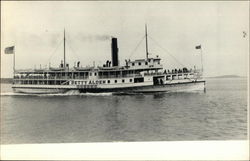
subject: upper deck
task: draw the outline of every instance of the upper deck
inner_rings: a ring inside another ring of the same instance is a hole
[[[127,61],[125,66],[99,67],[101,66],[93,67],[95,66],[89,67],[84,67],[62,68],[58,68],[38,69],[16,70],[15,73],[14,79],[98,79],[107,78],[128,77],[134,77],[140,75],[141,72],[145,71],[151,73],[159,73],[159,69],[160,70],[164,69],[160,63],[160,58],[156,57],[158,58],[149,58],[148,60],[144,59],[139,59],[132,61],[131,60]]]
[[[156,58],[140,59],[135,60],[133,61],[129,61],[131,60],[126,61],[126,66],[130,69],[138,70],[139,69],[146,69],[144,70],[153,69],[162,69],[163,67],[161,63],[160,65],[160,61],[161,59],[157,56]]]

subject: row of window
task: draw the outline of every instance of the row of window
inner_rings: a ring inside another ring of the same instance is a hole
[[[138,62],[138,65],[141,66],[143,64],[140,62]],[[148,62],[145,62],[145,65],[148,65]],[[135,63],[132,63],[132,66],[135,66]],[[157,63],[160,64],[160,62]]]
[[[86,84],[107,84],[105,83],[110,84],[111,82],[111,80],[99,80],[95,81],[75,81],[71,83],[77,85]],[[121,79],[123,80],[120,82],[125,83],[125,79]],[[133,82],[133,79],[129,79],[129,82]],[[114,80],[114,83],[118,83],[118,80]]]
[[[122,83],[125,83],[125,79],[122,79]],[[133,82],[133,79],[129,79],[129,82]],[[110,83],[112,81],[108,80],[107,79],[107,83]],[[119,80],[114,80],[114,83],[117,83],[118,81]],[[104,81],[103,79],[103,83],[106,83],[105,79]]]
[[[122,83],[125,83],[125,79],[122,79]],[[129,79],[129,82],[133,82],[133,79]],[[114,79],[114,83],[117,83],[119,81],[115,80]],[[110,80],[107,80],[107,83],[110,83]],[[105,84],[105,79],[104,82]]]
[[[24,80],[26,81],[16,81],[13,83],[18,84],[27,84],[42,85],[59,85],[64,84],[65,85],[69,85],[69,82],[61,81],[36,81],[28,80],[30,81]]]
[[[97,73],[94,73],[94,76],[97,76]],[[92,73],[88,74],[91,76],[92,76]]]
[[[143,64],[140,62],[138,62],[139,67],[141,65]],[[148,62],[145,62],[145,65],[148,65]],[[136,65],[134,64],[136,63],[132,63],[132,66]]]

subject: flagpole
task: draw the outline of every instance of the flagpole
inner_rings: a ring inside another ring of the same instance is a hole
[[[66,57],[65,44],[65,27],[64,29],[64,69],[66,69]]]
[[[203,58],[202,51],[202,47],[200,48],[201,54],[201,65],[202,75],[203,73]]]
[[[15,83],[14,78],[15,80],[15,47],[14,45],[13,58],[13,85]]]

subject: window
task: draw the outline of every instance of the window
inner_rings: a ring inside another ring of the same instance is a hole
[[[117,83],[117,80],[115,80],[115,83]]]
[[[130,79],[130,82],[132,82],[132,79]]]
[[[136,65],[134,64],[136,63],[132,63],[132,66]]]
[[[106,82],[104,79],[103,81],[104,85]]]
[[[110,83],[110,80],[108,80],[108,83]]]
[[[138,65],[141,65],[141,62],[139,62]]]
[[[94,73],[95,77],[97,74],[98,73]]]
[[[123,84],[125,81],[123,78],[122,80]]]
[[[145,62],[145,65],[148,65],[148,62]]]
[[[134,83],[144,82],[144,78],[134,78]]]

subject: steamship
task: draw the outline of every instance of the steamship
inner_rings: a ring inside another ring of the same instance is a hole
[[[51,94],[73,92],[85,93],[88,92],[125,92],[142,93],[149,92],[147,93],[158,92],[174,92],[192,90],[205,90],[205,81],[202,77],[202,70],[184,68],[178,69],[164,70],[159,56],[149,57],[148,48],[148,41],[147,28],[145,28],[146,50],[146,57],[142,59],[130,60],[125,60],[125,65],[119,65],[117,38],[111,37],[111,61],[107,61],[101,66],[88,66],[84,67],[80,66],[80,61],[74,67],[70,68],[65,59],[65,30],[64,33],[64,59],[59,66],[60,67],[54,68],[50,67],[45,69],[21,70],[14,70],[14,76],[12,88],[13,88],[14,92],[38,94]]]

